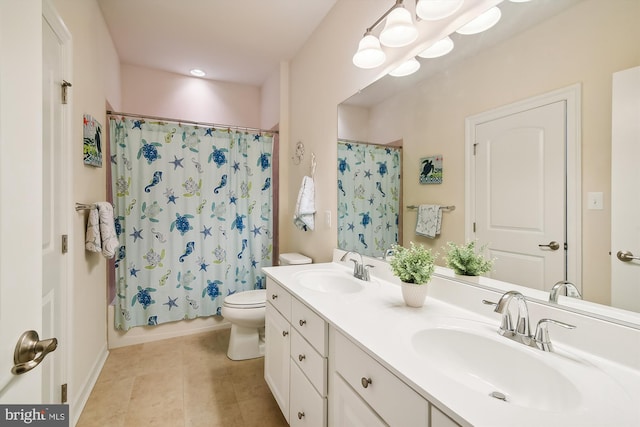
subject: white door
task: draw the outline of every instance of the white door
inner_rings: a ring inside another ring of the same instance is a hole
[[[66,77],[64,59],[66,30],[60,28],[55,15],[46,8],[42,23],[43,53],[43,168],[43,218],[42,241],[43,271],[42,304],[42,315],[43,319],[42,338],[57,337],[59,347],[42,362],[43,380],[43,403],[62,403],[61,388],[66,376],[65,366],[67,342],[64,328],[65,320],[67,257],[63,252],[62,236],[68,233],[66,221],[71,211],[67,193],[69,185],[66,172],[70,166],[66,164],[69,158],[65,141],[66,105],[62,103],[61,85]]]
[[[640,257],[640,169],[638,165],[640,161],[640,66],[613,74],[612,146],[612,167],[611,216],[612,220],[611,241],[612,299],[611,304],[616,307],[640,312],[640,260],[621,261],[618,257],[618,252],[627,252],[631,256]]]
[[[287,421],[289,421],[289,414],[290,346],[290,325],[286,319],[269,303],[266,304],[265,327],[265,341],[269,343],[265,349],[264,372],[265,380],[281,410]]]
[[[15,376],[11,374],[14,349],[19,337],[27,330],[34,330],[41,333],[42,327],[41,297],[42,288],[42,173],[42,6],[39,1],[3,0],[0,4],[0,403],[40,403],[42,398],[42,370],[38,367],[23,375]]]
[[[566,279],[566,257],[565,253],[566,231],[566,181],[566,101],[558,101],[553,103],[509,114],[475,125],[475,236],[480,245],[487,244],[488,254],[495,260],[492,278],[542,290],[549,290],[555,282]]]

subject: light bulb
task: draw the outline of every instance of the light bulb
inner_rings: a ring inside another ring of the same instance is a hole
[[[420,62],[414,57],[406,61],[396,68],[388,74],[395,77],[401,77],[409,75],[415,73],[420,67]]]
[[[401,5],[392,10],[386,19],[385,26],[380,35],[380,42],[384,45],[390,47],[403,47],[415,41],[418,35],[418,30],[414,25],[412,20],[411,13]]]
[[[416,13],[421,19],[428,20],[437,20],[442,19],[451,15],[457,11],[461,7],[465,0],[419,0],[416,6]]]
[[[501,16],[501,10],[497,7],[492,7],[492,8],[483,13],[457,30],[457,33],[465,35],[476,34],[487,30],[496,24],[500,20]]]
[[[195,68],[190,70],[190,74],[197,77],[204,77],[206,74],[203,70]]]
[[[360,68],[368,69],[377,67],[384,63],[386,56],[382,50],[378,39],[372,34],[368,33],[363,37],[359,43],[358,50],[354,55],[352,60],[355,65]]]
[[[443,56],[447,54],[452,51],[454,47],[454,42],[448,36],[438,41],[417,55],[422,58],[435,58]]]

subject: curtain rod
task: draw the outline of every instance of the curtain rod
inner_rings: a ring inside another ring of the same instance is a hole
[[[124,116],[134,118],[140,118],[144,119],[180,123],[204,126],[238,130],[253,131],[269,133],[279,134],[279,130],[269,130],[257,128],[232,125],[217,124],[215,123],[198,122],[194,121],[169,118],[127,113],[106,110],[107,115],[116,116]]]

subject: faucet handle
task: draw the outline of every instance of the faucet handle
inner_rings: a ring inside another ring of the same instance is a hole
[[[502,318],[500,328],[499,330],[500,334],[504,335],[508,333],[514,333],[513,321],[510,313],[507,309],[502,313]],[[482,304],[493,306],[497,308],[498,307],[498,303],[491,301],[482,299]]]
[[[370,264],[367,264],[363,266],[362,271],[362,279],[366,281],[370,281],[370,268],[375,268],[375,266]]]
[[[536,328],[535,337],[535,341],[537,345],[541,350],[546,351],[553,351],[553,347],[549,337],[548,328],[548,324],[552,324],[563,327],[567,329],[573,329],[577,326],[551,319],[545,318],[539,321]]]

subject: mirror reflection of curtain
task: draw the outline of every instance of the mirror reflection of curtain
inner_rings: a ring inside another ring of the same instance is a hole
[[[381,257],[391,245],[398,242],[401,174],[401,149],[393,147],[341,140],[338,140],[338,244],[341,249],[357,251],[363,255]]]
[[[110,118],[113,188],[117,231],[121,247],[116,259],[117,296],[115,321],[117,329],[128,330],[132,326],[148,325],[219,314],[225,296],[236,292],[264,288],[266,283],[260,267],[271,265],[272,241],[272,214],[271,163],[273,136],[171,123],[165,123],[125,118]]]

